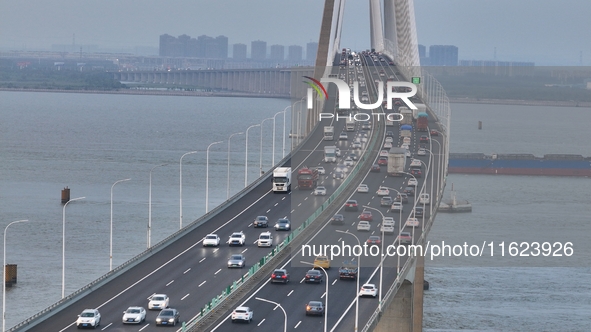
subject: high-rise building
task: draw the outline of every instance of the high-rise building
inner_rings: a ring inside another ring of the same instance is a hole
[[[314,64],[316,59],[318,48],[318,43],[316,42],[308,42],[306,46],[306,61],[312,64]]]
[[[418,44],[418,48],[420,63],[422,65],[429,65],[429,58],[428,58],[426,53],[426,49],[425,45]]]
[[[258,41],[252,41],[251,44],[251,59],[260,61],[266,59],[267,51],[267,43],[264,41],[256,40]]]
[[[166,34],[160,36],[159,41],[159,55],[165,57],[180,56],[180,45],[176,37]]]
[[[434,66],[458,66],[458,47],[451,45],[431,45],[429,48],[429,65]]]
[[[215,38],[216,42],[216,46],[217,50],[215,58],[224,59],[228,58],[228,38],[225,36],[221,35]]]
[[[278,61],[280,62],[284,61],[285,57],[284,46],[282,45],[271,45],[270,50],[270,59],[274,61]]]
[[[298,45],[290,45],[288,49],[288,61],[293,62],[301,62],[302,60],[302,56],[303,50],[302,52],[302,47]]]
[[[247,45],[245,44],[238,43],[233,45],[233,58],[234,60],[241,61],[246,60],[247,56]]]

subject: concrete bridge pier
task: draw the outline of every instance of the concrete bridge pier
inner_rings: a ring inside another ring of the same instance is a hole
[[[414,264],[410,269],[406,278],[389,306],[384,309],[378,324],[373,332],[418,332],[422,331],[423,312],[424,256],[418,256]]]

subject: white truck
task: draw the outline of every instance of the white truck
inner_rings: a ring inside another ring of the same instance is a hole
[[[346,131],[355,131],[355,120],[352,118],[347,118],[345,126]]]
[[[394,147],[389,150],[388,157],[387,174],[390,176],[403,176],[406,162],[406,150],[402,148]]]
[[[333,163],[337,161],[337,152],[336,154],[337,149],[336,146],[325,146],[324,149],[324,162],[329,163]]]
[[[281,192],[287,192],[291,191],[291,167],[278,167],[273,171],[272,182],[272,189],[274,193]]]
[[[324,140],[334,140],[334,127],[332,126],[325,126],[324,129]]]
[[[401,125],[407,124],[412,125],[413,121],[413,113],[409,108],[405,107],[399,107],[399,111],[402,116],[402,120],[400,122]]]

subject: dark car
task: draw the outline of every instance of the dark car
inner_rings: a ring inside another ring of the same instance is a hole
[[[348,200],[345,204],[345,211],[358,211],[358,204],[356,200]]]
[[[275,269],[272,274],[271,277],[271,282],[273,283],[277,282],[284,283],[288,283],[289,281],[289,273],[284,269]]]
[[[268,218],[265,216],[257,216],[254,222],[254,227],[263,227],[267,228],[268,226]]]
[[[180,318],[180,314],[178,310],[171,308],[167,308],[169,309],[165,309],[161,310],[156,319],[156,325],[169,325],[174,326],[178,323],[179,323]]]
[[[373,164],[370,171],[373,172],[381,172],[381,169],[379,164]]]
[[[310,301],[306,307],[306,315],[318,315],[323,316],[324,314],[324,306],[323,302],[319,301]]]
[[[406,188],[405,186],[404,193],[407,194],[410,198],[410,196],[414,196],[415,190],[415,188],[411,186],[407,186]]]
[[[348,157],[349,156],[352,160],[357,160],[358,158],[357,154],[355,153],[349,153]]]
[[[429,141],[429,137],[426,135],[422,135],[419,140],[420,143],[428,143]]]
[[[422,207],[416,207],[414,213],[414,217],[416,218],[420,217],[423,217],[424,213],[424,211]]]
[[[275,229],[278,231],[280,230],[284,230],[288,231],[291,229],[291,225],[289,220],[287,219],[279,219],[275,225]]]
[[[323,280],[323,272],[320,272],[322,271],[312,269],[307,272],[305,276],[305,283],[321,283]]]
[[[439,136],[439,132],[436,130],[431,130],[430,133],[431,136]]]
[[[394,201],[403,203],[408,203],[408,195],[404,193],[401,193],[399,196],[398,194],[394,200]]]
[[[410,174],[414,175],[416,178],[420,178],[422,175],[422,174],[421,170],[417,168],[414,168],[410,170]]]
[[[366,242],[370,245],[373,244],[379,244],[381,243],[381,239],[380,236],[370,236]]]
[[[385,136],[388,137],[392,137],[393,139],[394,135],[392,131],[387,131]]]
[[[380,202],[380,206],[384,206],[388,207],[392,205],[393,199],[389,196],[385,196],[381,198]]]
[[[359,216],[359,220],[370,221],[374,220],[373,219],[373,217],[371,211],[363,211]]]
[[[380,157],[378,160],[378,165],[382,166],[386,166],[388,163],[388,157]]]
[[[344,224],[344,216],[341,214],[336,214],[331,218],[330,223],[333,224],[340,225]]]

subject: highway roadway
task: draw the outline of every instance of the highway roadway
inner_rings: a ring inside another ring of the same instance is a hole
[[[287,314],[287,331],[324,331],[324,318],[319,316],[306,316],[305,309],[308,301],[321,301],[326,303],[326,283],[328,283],[327,331],[353,330],[355,323],[355,301],[358,290],[356,282],[352,280],[340,280],[338,270],[342,261],[356,258],[348,255],[335,258],[331,263],[331,268],[327,270],[328,278],[321,284],[307,284],[303,282],[305,274],[312,267],[299,262],[313,262],[315,254],[303,256],[299,250],[276,268],[286,268],[290,275],[290,282],[286,284],[271,284],[268,280],[250,294],[241,305],[250,307],[254,313],[254,320],[249,324],[232,324],[230,318],[231,309],[226,313],[226,317],[218,322],[211,331],[281,331],[284,324],[284,313],[272,303],[256,300],[257,297],[279,303]],[[338,230],[349,232],[357,236],[362,244],[372,235],[382,236],[380,229],[382,219],[380,213],[369,208],[374,218],[369,232],[357,231],[358,216],[363,209],[362,205],[377,209],[385,216],[393,217],[396,222],[394,235],[383,235],[385,247],[390,244],[397,245],[396,240],[399,230],[413,232],[413,241],[421,236],[421,228],[402,227],[413,209],[413,197],[409,197],[409,202],[405,204],[402,214],[380,206],[380,197],[375,194],[379,186],[385,186],[402,192],[411,176],[397,177],[387,177],[385,165],[379,173],[367,172],[362,182],[370,187],[369,193],[352,193],[350,198],[358,201],[360,207],[358,212],[347,212],[342,206],[336,207],[334,212],[345,215],[345,225],[331,225],[327,219],[321,230],[306,243],[317,248],[321,245],[343,243],[352,247],[359,243],[353,236],[336,232]],[[369,57],[364,57],[364,66],[370,91],[375,79],[384,80],[391,75],[397,76],[395,67],[386,65],[389,60],[375,62]],[[380,287],[379,257],[362,257],[360,263],[359,284],[372,283]],[[396,279],[398,266],[402,267],[407,258],[391,257],[386,257],[381,281],[383,296]],[[358,327],[360,331],[379,304],[378,298],[361,298],[359,302]],[[420,136],[429,133],[413,131],[411,149],[414,158],[420,159],[429,166],[431,155],[417,156]],[[426,168],[423,166],[423,177],[418,178],[417,190],[423,187],[425,180],[429,179],[428,183],[424,187],[426,192],[430,192],[430,178],[425,175]],[[438,144],[431,144],[432,139],[442,140],[434,135],[427,146],[435,155],[439,154]],[[386,129],[394,132],[395,142],[400,144],[397,124]],[[437,174],[439,161],[437,156],[431,164],[433,174]],[[440,130],[431,118],[429,124],[430,129]],[[390,197],[396,197],[396,191],[390,190]],[[407,158],[407,173],[411,159]],[[375,90],[369,93],[375,99]],[[385,76],[379,76],[383,69]]]

